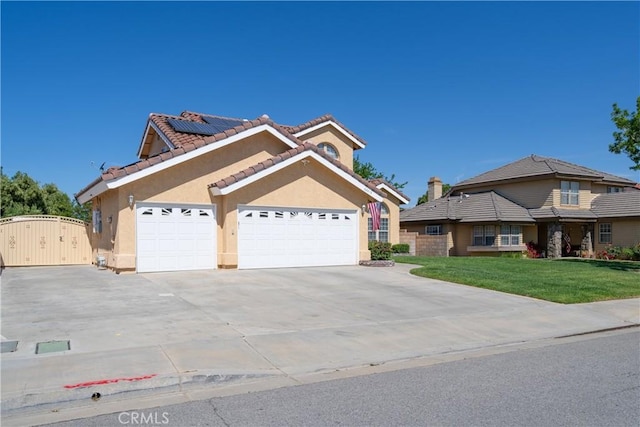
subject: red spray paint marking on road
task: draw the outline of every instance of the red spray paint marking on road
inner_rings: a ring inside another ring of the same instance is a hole
[[[69,389],[81,388],[94,386],[99,385],[103,385],[116,383],[124,381],[131,382],[139,381],[152,378],[158,375],[156,374],[150,374],[152,375],[147,375],[136,377],[123,378],[119,378],[100,380],[92,381],[70,385],[65,385],[64,388]]]

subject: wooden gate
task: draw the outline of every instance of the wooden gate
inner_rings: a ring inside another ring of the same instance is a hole
[[[88,224],[80,220],[63,217],[43,215],[35,215],[31,216],[18,216],[0,219],[0,266],[23,266],[85,264],[92,264],[92,251],[89,236],[90,229]]]

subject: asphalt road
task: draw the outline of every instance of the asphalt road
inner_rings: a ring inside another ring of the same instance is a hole
[[[442,426],[638,426],[640,418],[640,332],[634,329],[630,331],[593,335],[584,340],[456,361],[423,367],[214,399],[156,408],[112,414],[55,424],[55,426],[111,426],[134,425],[201,426],[326,426],[330,425],[369,426],[421,425]]]

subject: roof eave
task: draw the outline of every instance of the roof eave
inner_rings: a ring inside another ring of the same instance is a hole
[[[109,185],[101,176],[75,195],[75,198],[79,204],[83,204],[89,201],[105,192],[109,189]]]
[[[295,137],[299,138],[316,130],[326,126],[331,126],[334,128],[347,138],[356,146],[359,148],[365,148],[365,144],[357,139],[347,131],[340,126],[333,120],[329,120],[295,133],[294,134]]]
[[[291,148],[298,147],[295,143],[281,132],[268,125],[264,124],[258,126],[252,127],[244,131],[217,141],[213,141],[205,146],[165,159],[142,169],[120,176],[112,177],[112,175],[107,174],[111,179],[105,181],[104,177],[98,180],[109,182],[106,187],[93,185],[91,188],[95,187],[100,189],[100,193],[92,192],[91,198],[96,196],[109,189],[117,188],[189,160],[195,157],[208,153],[249,137],[262,132],[267,132],[275,136]],[[78,192],[77,199],[89,197],[84,195],[89,189]],[[134,166],[148,160],[141,160],[128,166]],[[160,154],[159,156],[171,156],[171,152]]]
[[[298,161],[311,157],[319,163],[343,178],[358,188],[370,197],[376,201],[382,202],[384,198],[380,191],[375,191],[362,183],[315,152],[306,150],[300,153],[278,163],[270,167],[264,169],[248,177],[242,179],[224,187],[220,188],[213,183],[209,187],[211,194],[215,196],[222,196],[227,195],[289,166]]]
[[[410,200],[388,185],[384,183],[379,183],[381,184],[376,185],[376,188],[380,189],[392,195],[398,199],[402,204],[406,204],[410,202]]]

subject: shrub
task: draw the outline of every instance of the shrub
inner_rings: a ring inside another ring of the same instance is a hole
[[[391,243],[376,241],[369,241],[369,249],[371,253],[371,260],[390,260],[392,252],[391,247]]]
[[[500,253],[500,257],[505,258],[513,258],[515,259],[522,258],[526,255],[522,252],[515,252],[509,251],[511,252],[502,252]]]
[[[623,260],[627,260],[640,261],[640,244],[636,244],[636,245],[632,247],[610,246],[605,247],[603,250],[596,253],[596,258],[598,259],[615,260],[613,259]]]
[[[620,252],[619,259],[624,260],[633,260],[634,256],[634,249],[629,247],[630,248],[622,248]]]
[[[527,257],[530,258],[540,258],[541,256],[541,252],[539,246],[532,241],[526,244],[527,250]]]
[[[396,244],[392,246],[391,249],[393,253],[409,253],[410,251],[410,249],[409,244]]]

